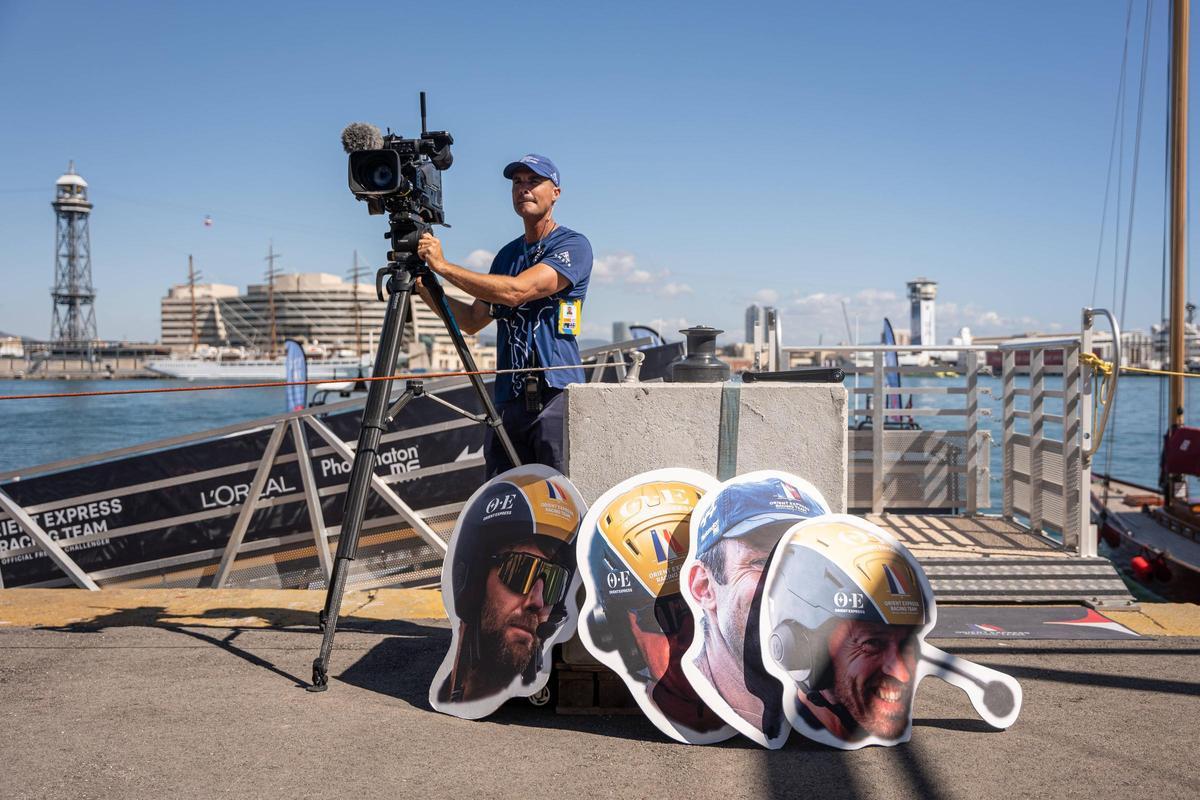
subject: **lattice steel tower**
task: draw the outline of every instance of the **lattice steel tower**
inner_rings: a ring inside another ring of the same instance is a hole
[[[90,254],[89,217],[92,207],[87,198],[87,182],[74,172],[74,164],[70,162],[67,172],[56,181],[56,198],[53,203],[57,218],[55,284],[52,290],[53,303],[51,341],[56,344],[79,346],[89,345],[98,338],[94,310],[95,293],[92,283]]]

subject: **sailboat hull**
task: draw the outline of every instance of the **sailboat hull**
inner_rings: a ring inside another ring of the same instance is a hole
[[[1175,602],[1200,602],[1200,543],[1186,534],[1175,531],[1157,519],[1151,510],[1161,505],[1161,496],[1150,488],[1096,475],[1093,480],[1091,496],[1093,519],[1098,526],[1103,555],[1107,556],[1126,580],[1135,584],[1150,594],[1152,599],[1161,599]]]

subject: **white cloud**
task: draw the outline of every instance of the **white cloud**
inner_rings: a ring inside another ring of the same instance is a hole
[[[755,303],[767,305],[772,305],[778,302],[779,296],[778,290],[769,289],[761,289],[754,293],[753,298]]]
[[[598,284],[622,284],[641,294],[653,294],[660,297],[671,298],[694,293],[689,284],[668,280],[671,271],[664,269],[655,271],[639,266],[633,253],[619,252],[594,258],[592,272],[592,282]]]
[[[593,262],[592,275],[592,281],[599,283],[611,283],[626,280],[630,273],[635,271],[635,260],[633,255],[628,253],[616,253],[595,258]]]
[[[908,329],[910,322],[910,308],[907,299],[898,292],[867,287],[852,294],[819,292],[793,295],[782,307],[785,336],[788,345],[847,342],[855,336],[863,343],[878,341],[883,319],[889,318],[897,330]],[[1061,329],[1057,323],[1049,323],[1027,315],[1008,316],[1000,311],[972,304],[960,305],[951,301],[938,301],[936,305],[938,344],[944,344],[963,327],[969,327],[974,335],[1001,335]],[[847,317],[850,329],[847,333]]]
[[[680,317],[676,318],[657,318],[639,323],[655,329],[667,340],[678,340],[680,337],[677,331],[691,327],[686,318]]]
[[[660,287],[657,293],[661,296],[666,297],[674,297],[693,293],[693,289],[686,283],[669,282]]]
[[[482,249],[476,249],[471,252],[463,262],[464,266],[477,271],[485,271],[489,269],[495,256],[493,252]]]

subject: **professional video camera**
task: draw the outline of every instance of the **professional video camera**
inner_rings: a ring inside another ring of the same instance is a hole
[[[453,164],[452,135],[444,131],[427,131],[425,97],[422,91],[420,98],[422,132],[418,138],[409,139],[390,133],[383,135],[376,126],[366,123],[352,123],[342,131],[342,144],[348,155],[348,185],[356,198],[367,203],[370,215],[388,213],[396,230],[392,236],[395,260],[405,261],[415,257],[415,245],[421,234],[434,225],[445,225],[441,173]]]
[[[318,656],[314,663],[311,691],[324,691],[328,684],[327,668],[351,562],[355,559],[369,491],[375,480],[376,456],[383,433],[409,401],[425,396],[475,422],[489,426],[514,467],[520,465],[519,457],[503,425],[438,279],[416,253],[418,240],[435,225],[445,225],[440,172],[451,167],[453,137],[445,131],[427,132],[425,94],[420,93],[421,137],[409,140],[389,133],[385,137],[374,124],[352,123],[342,131],[342,146],[349,155],[348,182],[354,197],[367,203],[370,214],[388,213],[390,247],[387,264],[376,272],[376,290],[380,300],[387,303],[343,508],[342,525],[324,608],[318,618],[324,634]],[[441,318],[476,394],[480,412],[460,408],[433,393],[426,394],[423,381],[407,377],[405,390],[394,402],[391,398],[392,377],[400,353],[402,334],[419,278],[434,312]],[[394,494],[390,503],[399,504],[416,531],[433,546],[445,551],[447,544]]]

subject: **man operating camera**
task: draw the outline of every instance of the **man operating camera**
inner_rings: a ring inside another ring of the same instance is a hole
[[[542,463],[564,472],[562,390],[570,383],[584,381],[576,338],[581,329],[581,312],[593,265],[590,242],[581,234],[555,223],[552,211],[561,194],[559,171],[550,159],[533,153],[504,167],[503,176],[512,181],[512,204],[524,225],[524,235],[503,246],[485,275],[447,262],[439,239],[430,234],[422,235],[416,251],[433,272],[477,299],[471,304],[446,297],[456,322],[463,331],[471,335],[497,319],[497,365],[500,370],[517,370],[496,376],[494,397],[504,426],[523,463]],[[484,452],[489,479],[510,466],[502,445],[489,427]],[[417,287],[428,304],[431,300],[423,286]]]

